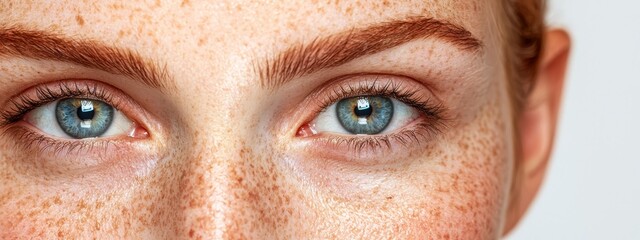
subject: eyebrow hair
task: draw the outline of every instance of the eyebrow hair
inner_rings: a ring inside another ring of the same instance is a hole
[[[140,82],[152,88],[156,88],[162,91],[166,91],[169,86],[169,78],[165,64],[161,67],[156,63],[142,57],[136,52],[122,48],[108,46],[103,43],[93,40],[79,40],[62,36],[52,32],[36,30],[31,30],[21,27],[0,27],[0,56],[20,56],[40,60],[53,60],[71,63],[86,67],[98,69],[115,74],[123,75]]]
[[[447,22],[425,17],[410,17],[403,20],[391,21],[360,29],[357,28],[330,36],[315,39],[306,45],[300,44],[290,47],[271,58],[253,65],[260,79],[262,87],[269,89],[274,89],[300,76],[313,73],[325,68],[336,67],[360,57],[377,53],[417,39],[434,38],[450,43],[464,51],[479,51],[483,44],[467,30],[460,26]]]

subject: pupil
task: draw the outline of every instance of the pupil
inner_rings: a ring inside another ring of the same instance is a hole
[[[78,107],[77,110],[77,115],[79,119],[84,120],[89,120],[93,119],[95,112],[94,110],[86,111],[82,111],[81,107]]]
[[[372,110],[371,106],[368,106],[364,108],[361,108],[357,106],[355,107],[354,108],[354,112],[356,116],[360,118],[364,118],[368,117],[372,114]]]

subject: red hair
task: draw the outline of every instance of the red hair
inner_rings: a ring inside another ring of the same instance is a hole
[[[514,101],[515,113],[519,113],[521,108],[534,80],[537,69],[540,56],[543,46],[543,36],[545,29],[544,17],[545,9],[545,0],[506,0],[504,10],[506,14],[505,25],[508,36],[504,36],[505,42],[505,61],[511,64],[507,64],[506,68],[511,95]]]
[[[507,64],[505,65],[508,82],[509,93],[512,105],[512,119],[515,133],[513,137],[515,149],[515,157],[516,161],[514,165],[513,180],[511,187],[511,203],[509,207],[515,212],[519,212],[519,206],[513,204],[518,202],[519,192],[519,188],[522,182],[523,172],[521,160],[522,157],[519,127],[519,117],[523,110],[526,99],[534,83],[541,55],[544,45],[544,41],[545,23],[544,18],[546,5],[545,0],[506,0],[502,5],[505,12],[504,26],[506,30],[503,37],[504,41],[504,59]]]

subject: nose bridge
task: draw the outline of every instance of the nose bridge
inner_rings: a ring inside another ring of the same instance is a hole
[[[183,230],[189,237],[212,239],[223,239],[228,227],[228,220],[233,211],[229,210],[234,203],[234,192],[239,190],[233,187],[231,183],[237,162],[243,160],[238,157],[238,149],[242,148],[241,134],[233,130],[228,123],[233,122],[236,127],[243,124],[242,119],[233,120],[227,109],[234,109],[230,106],[224,106],[230,102],[215,98],[222,97],[235,98],[229,94],[206,94],[196,100],[195,93],[187,108],[194,111],[185,111],[187,122],[184,126],[188,129],[187,136],[182,144],[187,145],[182,164],[184,168],[179,181],[179,189],[181,202],[178,210],[183,220],[180,224]]]
[[[246,207],[251,196],[255,197],[255,185],[250,183],[258,182],[262,178],[260,173],[255,171],[258,167],[261,161],[251,157],[251,145],[246,138],[254,123],[247,117],[241,101],[233,101],[229,99],[244,99],[241,91],[227,91],[220,94],[193,94],[191,99],[184,108],[193,110],[185,111],[185,137],[181,144],[185,145],[184,155],[181,160],[182,170],[178,185],[180,203],[177,210],[183,220],[179,224],[182,229],[182,235],[186,234],[190,237],[210,239],[223,239],[233,236],[256,236],[253,229],[242,227],[252,221],[261,211],[260,207]]]
[[[265,173],[275,173],[273,163],[265,158],[263,153],[253,154],[254,146],[262,145],[253,140],[257,134],[261,115],[254,105],[262,95],[256,84],[252,69],[253,63],[249,58],[242,57],[232,48],[217,48],[205,57],[221,58],[213,65],[206,64],[199,54],[185,61],[188,66],[175,73],[176,79],[191,79],[192,84],[180,85],[177,91],[180,123],[176,128],[181,129],[183,133],[177,133],[177,144],[184,147],[177,151],[180,156],[172,160],[180,167],[174,170],[179,172],[179,178],[175,180],[174,184],[180,203],[174,205],[173,212],[180,215],[178,220],[171,220],[182,228],[178,236],[209,239],[219,239],[254,236],[259,237],[269,236],[268,231],[273,228],[256,222],[265,220],[264,216],[272,212],[264,210],[269,207],[269,200],[280,194],[270,188],[275,178]]]
[[[183,229],[182,233],[188,233],[190,237],[201,236],[199,237],[221,239],[226,228],[226,219],[229,212],[229,204],[231,204],[229,182],[229,172],[233,164],[227,161],[223,151],[216,151],[216,148],[224,148],[224,146],[218,146],[214,143],[208,143],[212,140],[201,141],[201,142],[195,146],[185,161],[186,167],[179,182],[179,187],[180,201],[179,212],[184,222],[179,223]]]

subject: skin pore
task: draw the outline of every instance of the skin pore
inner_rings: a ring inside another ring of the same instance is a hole
[[[0,122],[0,238],[143,238],[262,239],[347,238],[384,239],[393,238],[440,239],[497,239],[514,226],[539,187],[550,152],[569,46],[567,34],[551,32],[550,39],[555,39],[544,52],[538,77],[518,127],[513,124],[502,51],[498,11],[501,3],[490,1],[390,1],[368,2],[318,1],[295,5],[286,0],[260,4],[249,1],[115,1],[83,2],[47,1],[26,3],[12,0],[0,2],[0,66],[0,112],[9,113],[20,96],[37,96],[37,88],[91,90],[108,94],[106,101],[135,123],[134,134],[103,138],[74,140],[40,136],[47,132],[22,118]],[[439,109],[437,118],[422,116],[399,126],[385,139],[325,132],[313,133],[311,124],[327,105],[344,98],[370,94],[372,89],[395,90],[406,98],[410,94],[429,109]],[[515,161],[524,165],[525,178],[516,203],[509,202]],[[349,51],[328,47],[338,39],[347,39],[336,46],[371,47],[367,53],[317,64]],[[514,136],[517,128],[523,133],[523,159],[516,159]],[[379,40],[375,49],[372,39],[390,31],[399,31]],[[336,95],[349,87],[361,91],[348,96]],[[297,58],[296,69],[287,68]],[[84,97],[101,98],[87,92]],[[391,37],[406,34],[402,40]],[[426,24],[434,29],[419,29]]]

